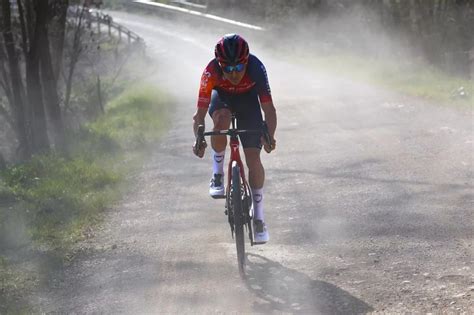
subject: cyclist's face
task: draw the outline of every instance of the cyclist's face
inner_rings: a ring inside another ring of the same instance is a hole
[[[223,71],[224,77],[234,85],[238,85],[244,76],[245,74],[247,65],[245,65],[243,70],[240,72],[239,72],[235,70],[231,72],[227,72]]]

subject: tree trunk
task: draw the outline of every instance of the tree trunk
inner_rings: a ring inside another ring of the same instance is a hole
[[[47,23],[43,23],[38,26],[37,30],[40,44],[39,49],[40,60],[41,78],[44,95],[45,105],[53,130],[54,143],[57,149],[64,151],[65,147],[64,132],[64,128],[61,111],[57,88],[57,81],[54,75],[53,65],[51,59],[50,47],[49,42]],[[39,1],[37,9],[38,21],[40,21],[39,16],[46,17],[49,15],[49,7],[47,1]]]
[[[28,47],[28,32],[26,28],[27,22],[26,24],[26,19],[24,9],[24,7],[21,0],[17,2],[19,14],[20,24],[21,31],[22,45],[23,52],[25,56],[27,55]]]
[[[0,46],[0,84],[5,93],[6,96],[8,101],[11,106],[9,107],[13,107],[14,102],[11,85],[11,81],[9,73],[7,69],[6,68],[6,63],[8,63],[8,59],[5,51],[3,46]]]
[[[28,126],[25,117],[25,106],[22,97],[22,90],[21,92],[22,85],[18,57],[15,50],[15,44],[12,32],[11,23],[11,13],[10,0],[1,0],[2,4],[3,18],[3,36],[8,59],[8,63],[10,74],[13,104],[11,104],[15,119],[15,130],[18,138],[20,158],[25,159],[31,155],[31,148],[28,139]]]
[[[41,29],[46,21],[47,17],[42,14],[40,10],[34,10],[37,11],[35,25],[33,29],[29,29],[34,32],[29,34],[29,48],[26,58],[26,71],[27,93],[30,108],[32,109],[32,127],[33,153],[38,153],[43,152],[49,149],[49,140],[47,134],[47,127],[42,88],[40,78],[40,58],[41,36]],[[27,12],[32,12],[31,2],[26,1]],[[38,1],[34,4],[38,6]],[[28,24],[32,23],[28,20]]]
[[[55,8],[54,8],[56,17],[53,21],[50,34],[51,36],[51,40],[52,58],[56,61],[53,65],[53,72],[57,82],[60,74],[63,61],[63,57],[65,37],[66,26],[67,12],[69,4],[69,0],[58,0],[54,2]]]

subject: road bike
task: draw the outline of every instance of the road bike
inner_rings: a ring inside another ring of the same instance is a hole
[[[228,168],[228,177],[225,198],[225,210],[231,230],[232,236],[235,240],[236,244],[238,266],[241,277],[245,278],[245,244],[244,227],[247,229],[251,247],[258,244],[254,242],[252,220],[253,216],[252,199],[251,189],[246,179],[244,167],[240,156],[238,135],[245,134],[257,134],[263,136],[265,142],[270,144],[270,138],[267,125],[263,121],[261,130],[241,130],[236,128],[236,117],[233,112],[231,122],[231,128],[227,130],[205,132],[204,125],[199,125],[198,127],[195,146],[199,152],[204,142],[205,136],[229,136],[230,140],[229,144],[231,152]]]

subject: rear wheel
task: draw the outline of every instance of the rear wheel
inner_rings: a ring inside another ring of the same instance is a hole
[[[243,212],[242,201],[242,196],[240,176],[240,169],[236,162],[232,167],[232,196],[233,212],[235,228],[235,237],[237,254],[237,258],[239,270],[241,277],[245,277],[245,253],[244,230],[245,220]]]

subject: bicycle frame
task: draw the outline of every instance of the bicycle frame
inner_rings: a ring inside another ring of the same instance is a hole
[[[230,138],[229,146],[231,151],[228,166],[228,177],[226,191],[226,201],[230,200],[230,195],[232,183],[232,169],[235,162],[239,168],[240,176],[240,182],[243,188],[242,194],[249,198],[244,199],[246,202],[245,206],[250,209],[252,201],[251,190],[245,174],[245,169],[240,154],[240,143],[238,137],[241,134],[258,134],[263,136],[266,143],[270,143],[267,124],[263,122],[261,130],[240,130],[236,128],[236,118],[235,113],[232,113],[231,126],[228,130],[224,130],[204,132],[204,125],[198,126],[196,138],[195,147],[199,147],[204,140],[204,136],[229,136]],[[252,213],[248,213],[246,217],[248,221],[243,224],[247,225],[248,223],[249,234],[251,245],[254,245],[253,241],[251,220]],[[226,210],[232,230],[233,234],[233,213],[231,216]],[[230,208],[230,205],[226,203],[226,208]]]
[[[246,226],[248,231],[251,246],[255,245],[253,238],[252,219],[251,207],[252,201],[251,190],[245,175],[245,169],[240,154],[240,143],[238,137],[239,134],[256,134],[263,135],[266,143],[270,143],[267,125],[263,121],[262,130],[240,130],[236,129],[236,118],[234,113],[232,113],[231,128],[227,130],[204,132],[204,125],[199,125],[196,137],[195,148],[199,148],[204,141],[204,136],[229,136],[230,140],[229,144],[231,151],[228,167],[228,178],[226,190],[226,213],[231,229],[232,236],[236,242],[239,271],[242,277],[245,277],[245,255],[244,226]]]
[[[240,154],[240,143],[238,139],[238,132],[230,132],[230,141],[229,145],[231,150],[230,157],[228,165],[228,175],[229,173],[226,190],[226,194],[228,194],[230,190],[231,184],[232,165],[234,161],[237,163],[240,169],[240,175],[242,179],[242,183],[244,186],[247,194],[250,195],[250,188],[245,175],[245,171],[242,160]],[[235,125],[235,118],[236,117],[232,116],[232,129],[229,130],[236,130]]]

